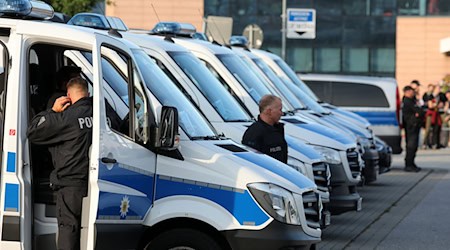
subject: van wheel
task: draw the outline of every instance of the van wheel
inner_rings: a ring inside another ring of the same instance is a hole
[[[151,241],[146,245],[145,250],[211,250],[215,249],[219,250],[222,249],[214,239],[206,234],[202,232],[196,230],[184,228],[182,229],[174,229],[164,232],[157,236]]]

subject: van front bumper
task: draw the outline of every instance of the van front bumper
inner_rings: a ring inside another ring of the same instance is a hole
[[[321,241],[321,237],[314,237],[307,234],[303,231],[301,226],[290,225],[273,220],[266,228],[259,230],[236,230],[224,231],[223,234],[229,243],[232,250],[243,249],[259,249],[263,250],[265,249],[269,250],[284,249],[310,249],[315,244]]]

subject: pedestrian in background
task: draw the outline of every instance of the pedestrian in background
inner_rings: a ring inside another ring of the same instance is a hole
[[[427,88],[427,92],[423,95],[422,99],[424,104],[423,103],[423,108],[425,112],[424,130],[423,143],[422,148],[424,149],[431,148],[433,144],[432,133],[433,122],[436,118],[437,113],[436,111],[437,105],[436,100],[434,94],[435,89],[435,85],[433,84],[429,84]]]
[[[246,145],[272,157],[284,163],[287,163],[288,156],[287,143],[284,136],[284,124],[279,122],[282,115],[283,115],[282,108],[282,102],[279,97],[272,95],[264,95],[259,102],[259,109],[260,113],[257,121],[252,124],[245,132],[242,139],[242,144]]]
[[[422,120],[422,111],[421,109],[414,100],[415,93],[414,89],[410,86],[405,86],[403,90],[404,94],[402,105],[402,111],[403,123],[405,131],[406,148],[405,165],[404,170],[408,172],[418,172],[422,169],[415,164],[415,158],[418,146],[419,136]]]
[[[442,120],[442,127],[441,136],[442,134],[441,141],[441,146],[445,148],[445,147],[449,147],[448,146],[450,131],[450,90],[446,90],[448,91],[445,94],[446,100],[444,107],[444,112]]]

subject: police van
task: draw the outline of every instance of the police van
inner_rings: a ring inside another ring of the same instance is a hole
[[[333,188],[335,195],[330,197],[332,206],[339,212],[358,209],[361,209],[361,198],[356,190],[356,185],[360,179],[360,159],[359,155],[355,150],[356,147],[355,142],[328,129],[319,125],[307,124],[299,121],[296,125],[305,125],[300,127],[287,123],[285,127],[287,134],[293,137],[307,142],[313,146],[313,148],[325,156],[332,163],[331,173],[332,182],[334,177],[338,185]],[[230,77],[223,65],[216,57],[215,53],[225,56],[236,56],[231,50],[211,43],[187,38],[174,37],[169,39],[168,43],[172,43],[179,44],[187,48],[204,63],[208,69],[212,70],[213,75],[229,90],[227,99],[237,99],[242,106],[255,118],[258,114],[256,102],[248,96],[247,91],[236,81],[234,77]],[[212,84],[200,86],[197,79],[193,76],[192,71],[184,73],[198,86],[193,86],[185,87],[192,97],[202,108],[212,104],[228,110],[224,105],[222,98],[215,101],[220,101],[219,105],[210,99],[206,103],[199,102],[200,98],[198,96],[206,95],[205,87],[211,87]],[[220,122],[220,115],[214,115],[215,118],[209,118],[219,131],[223,131],[233,138],[240,140],[244,131],[239,121],[235,122]],[[170,33],[167,26],[161,28],[164,34]],[[177,61],[181,68],[187,68],[181,61]],[[150,45],[144,45],[146,51],[152,48]],[[240,119],[248,120],[249,115],[245,115]],[[201,93],[194,94],[198,88]],[[296,121],[296,117],[290,117],[291,119]],[[161,41],[165,36],[160,36]],[[338,150],[341,148],[345,149],[342,151]],[[171,63],[166,62],[168,66]],[[141,42],[145,44],[145,40]],[[349,152],[345,151],[349,148]],[[236,135],[233,135],[233,130]]]
[[[362,76],[336,75],[324,74],[299,74],[299,76],[314,92],[320,100],[324,101],[347,110],[352,111],[367,119],[370,123],[375,134],[392,147],[393,153],[401,153],[401,130],[399,124],[399,119],[400,101],[397,83],[394,78],[384,77]]]
[[[250,245],[262,250],[296,246],[308,247],[320,241],[321,231],[317,225],[320,219],[321,202],[318,197],[315,184],[293,169],[266,156],[250,152],[233,141],[220,138],[205,119],[176,88],[170,88],[171,84],[160,84],[169,80],[138,46],[117,37],[116,32],[97,32],[91,29],[42,21],[52,16],[52,8],[40,2],[28,1],[9,1],[0,5],[0,63],[3,70],[0,85],[0,107],[2,151],[1,159],[0,212],[0,249],[56,249],[55,198],[49,187],[48,175],[53,167],[45,149],[30,143],[26,136],[26,130],[32,116],[45,108],[46,99],[54,88],[53,79],[58,69],[65,65],[75,65],[83,68],[83,75],[91,84],[90,90],[93,100],[93,118],[83,120],[83,126],[92,126],[93,134],[90,157],[88,196],[83,199],[81,240],[81,249],[160,249],[179,248],[202,249],[244,249]],[[91,65],[78,64],[68,56],[75,53],[82,54]],[[114,126],[114,121],[118,121],[119,126]]]
[[[270,67],[280,78],[288,80],[293,83],[312,99],[317,102],[323,107],[331,113],[336,116],[360,127],[365,129],[370,128],[371,125],[367,119],[357,114],[339,107],[337,107],[331,104],[320,100],[316,95],[297,75],[289,66],[289,65],[278,56],[265,50],[252,49],[251,51],[256,54],[270,66]],[[388,144],[380,139],[375,134],[374,138],[379,157],[380,173],[389,171],[391,165],[392,149]]]

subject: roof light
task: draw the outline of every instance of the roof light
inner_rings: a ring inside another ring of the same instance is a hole
[[[70,19],[67,24],[72,25],[87,27],[97,29],[113,29],[121,31],[127,31],[128,27],[125,24],[120,18],[116,17],[111,17],[100,14],[92,13],[78,13]]]
[[[54,16],[54,11],[52,7],[44,2],[40,1],[20,0],[0,0],[0,16],[17,17],[24,17],[42,19],[50,19]]]
[[[103,15],[92,13],[79,13],[77,14],[71,18],[67,24],[72,25],[80,26],[98,29],[110,29],[110,26],[105,16]]]
[[[231,36],[229,40],[229,44],[232,46],[247,47],[248,45],[248,39],[244,36]]]
[[[157,34],[170,34],[182,36],[189,36],[189,38],[192,34],[196,33],[196,29],[193,25],[188,23],[168,22],[158,22],[152,30],[152,33]]]

